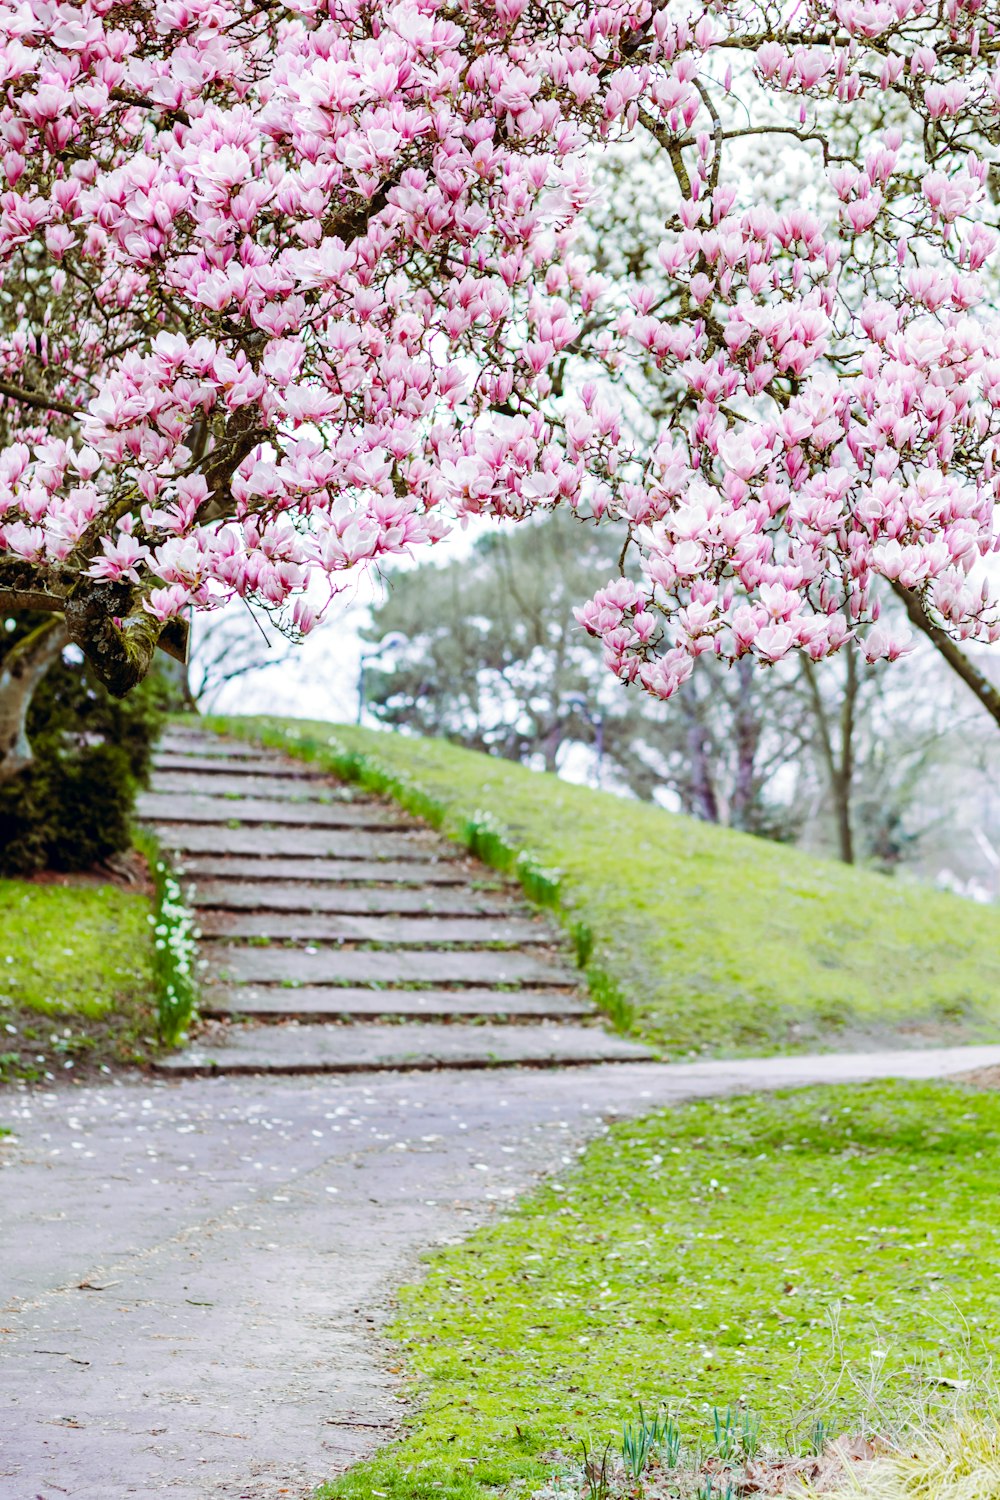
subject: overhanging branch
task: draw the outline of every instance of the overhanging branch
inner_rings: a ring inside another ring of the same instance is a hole
[[[0,615],[26,611],[50,613],[61,613],[66,601],[61,597],[41,590],[0,588]]]
[[[82,409],[41,392],[27,390],[7,381],[0,380],[0,395],[34,409],[57,412],[68,417],[76,418],[82,415]]]
[[[918,595],[894,581],[892,585],[893,590],[902,601],[911,624],[927,637],[952,669],[972,692],[996,723],[1000,724],[1000,691],[990,680],[968,657],[946,631],[935,623]]]

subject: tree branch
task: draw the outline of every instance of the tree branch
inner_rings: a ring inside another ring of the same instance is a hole
[[[10,588],[0,587],[0,614],[28,611],[51,613],[61,613],[65,604],[65,598],[40,590]]]
[[[723,142],[725,138],[722,119],[709,93],[698,79],[695,79],[695,86],[713,122],[713,130],[715,145],[715,156],[712,164],[710,180],[708,186],[710,192],[714,192],[718,184],[721,162]]]
[[[131,93],[119,87],[112,87],[109,92],[112,99],[131,107],[140,108],[159,112],[168,116],[187,127],[191,124],[190,116],[182,109],[163,104],[144,96]]]
[[[667,153],[680,189],[685,199],[690,198],[691,192],[691,184],[683,158],[679,141],[644,108],[640,106],[638,112],[639,121],[647,131]]]
[[[1000,691],[966,655],[944,629],[935,623],[920,597],[894,580],[892,589],[903,603],[911,624],[928,638],[953,670],[973,693],[995,722],[1000,724]]]
[[[75,418],[83,414],[81,409],[73,405],[42,393],[26,390],[7,381],[0,380],[0,394],[25,406],[45,411],[52,411]]]

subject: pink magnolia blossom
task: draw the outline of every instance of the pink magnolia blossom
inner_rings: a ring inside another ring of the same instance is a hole
[[[8,283],[26,246],[43,284],[44,324],[20,315],[0,328],[6,449],[0,452],[0,595],[25,583],[60,600],[83,579],[116,586],[115,615],[167,621],[188,604],[210,608],[236,594],[286,612],[290,627],[305,634],[321,606],[347,570],[442,539],[451,520],[475,513],[516,517],[579,494],[583,467],[566,458],[555,415],[541,416],[553,362],[575,339],[598,294],[599,278],[570,266],[568,233],[591,194],[582,149],[630,112],[650,80],[646,63],[627,64],[620,48],[648,19],[642,0],[574,10],[554,29],[509,0],[456,11],[439,0],[301,2],[293,12],[235,0],[188,4],[154,0],[137,12],[96,0],[70,6],[25,0],[0,14],[0,276]],[[495,424],[494,405],[522,412]]]
[[[115,620],[156,622],[242,596],[306,633],[350,572],[436,542],[470,516],[517,520],[566,503],[585,520],[623,523],[635,579],[612,582],[578,612],[617,676],[665,699],[683,685],[701,654],[773,664],[798,650],[817,660],[855,639],[869,660],[893,659],[905,647],[880,616],[881,596],[893,587],[959,640],[1000,639],[1000,613],[989,563],[1000,491],[1000,323],[987,298],[998,244],[989,197],[990,143],[1000,125],[1000,81],[977,0],[903,4],[832,0],[774,13],[753,0],[721,0],[708,12],[645,0],[571,0],[554,10],[519,0],[300,0],[290,9],[237,0],[153,0],[136,10],[100,0],[17,0],[0,13],[0,271],[9,315],[0,321],[0,605],[29,591],[61,605],[89,590]],[[609,142],[635,135],[654,142],[669,190],[663,239],[640,273],[600,274],[576,229],[594,196],[589,166]],[[730,148],[758,128],[812,163],[809,203],[758,197]],[[670,421],[634,423],[634,392],[662,381]],[[838,123],[852,106],[867,113],[856,160],[837,160]]]
[[[1000,119],[1000,76],[980,53],[974,6],[949,9],[950,42],[926,9],[825,0],[807,12],[794,11],[751,50],[756,79],[729,110],[716,65],[701,69],[708,44],[673,10],[656,18],[662,72],[699,78],[704,109],[693,119],[677,119],[676,94],[651,81],[646,108],[664,171],[674,176],[674,213],[656,258],[624,292],[634,312],[617,319],[615,359],[605,358],[607,390],[643,360],[661,376],[672,420],[649,445],[598,445],[574,416],[568,424],[578,459],[602,471],[604,512],[628,524],[632,558],[643,579],[642,618],[656,617],[657,630],[636,632],[637,609],[609,610],[606,590],[577,613],[583,627],[604,640],[607,662],[622,679],[667,697],[685,680],[677,662],[708,650],[728,661],[750,655],[767,667],[798,650],[817,660],[856,639],[867,661],[895,660],[911,642],[880,610],[887,589],[901,590],[927,621],[961,640],[1000,640],[1000,599],[988,560],[1000,545],[1000,328],[982,271],[996,260],[997,239],[986,203],[990,141]],[[730,161],[726,133],[773,129],[776,120],[802,134],[801,161],[812,153],[819,190],[808,209],[776,199],[760,203]],[[823,164],[836,113],[857,100],[875,126],[855,161]],[[748,0],[729,0],[713,10],[712,48],[743,49],[765,14]],[[938,122],[967,118],[981,112],[961,141],[939,147]],[[916,124],[899,127],[900,107]]]

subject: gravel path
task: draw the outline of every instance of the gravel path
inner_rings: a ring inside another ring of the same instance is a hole
[[[935,1077],[1000,1063],[1000,1046],[680,1065],[618,1064],[549,1073],[528,1070],[467,1073],[117,1081],[98,1088],[65,1088],[6,1096],[2,1113],[18,1137],[0,1146],[0,1500],[117,1500],[129,1496],[190,1500],[305,1500],[317,1483],[340,1471],[393,1433],[402,1406],[398,1370],[378,1332],[394,1285],[414,1272],[423,1249],[464,1235],[546,1171],[563,1169],[603,1120],[694,1097],[799,1084],[891,1077]]]

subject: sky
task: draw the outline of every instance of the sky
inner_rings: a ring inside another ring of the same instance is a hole
[[[361,657],[373,649],[359,634],[368,622],[370,606],[382,602],[394,574],[431,561],[444,566],[469,553],[475,541],[491,523],[472,523],[464,529],[457,528],[433,548],[422,547],[414,558],[397,558],[378,575],[370,573],[360,575],[331,606],[324,621],[300,646],[286,654],[281,637],[275,635],[277,663],[267,666],[268,648],[242,603],[237,601],[215,618],[223,618],[246,642],[258,641],[262,667],[227,683],[200,706],[204,709],[222,713],[268,713],[341,722],[357,719]],[[213,626],[213,617],[195,619],[195,652],[201,632]],[[363,721],[375,727],[376,721],[366,715]]]
[[[354,597],[333,604],[328,619],[301,644],[286,654],[281,636],[274,637],[278,647],[272,652],[273,664],[268,665],[268,649],[248,614],[240,605],[228,607],[223,615],[247,642],[259,641],[260,668],[228,682],[202,699],[201,708],[223,713],[270,713],[295,717],[342,721],[353,720],[357,714],[359,669],[363,644],[358,633],[366,622],[370,589],[358,589]]]

